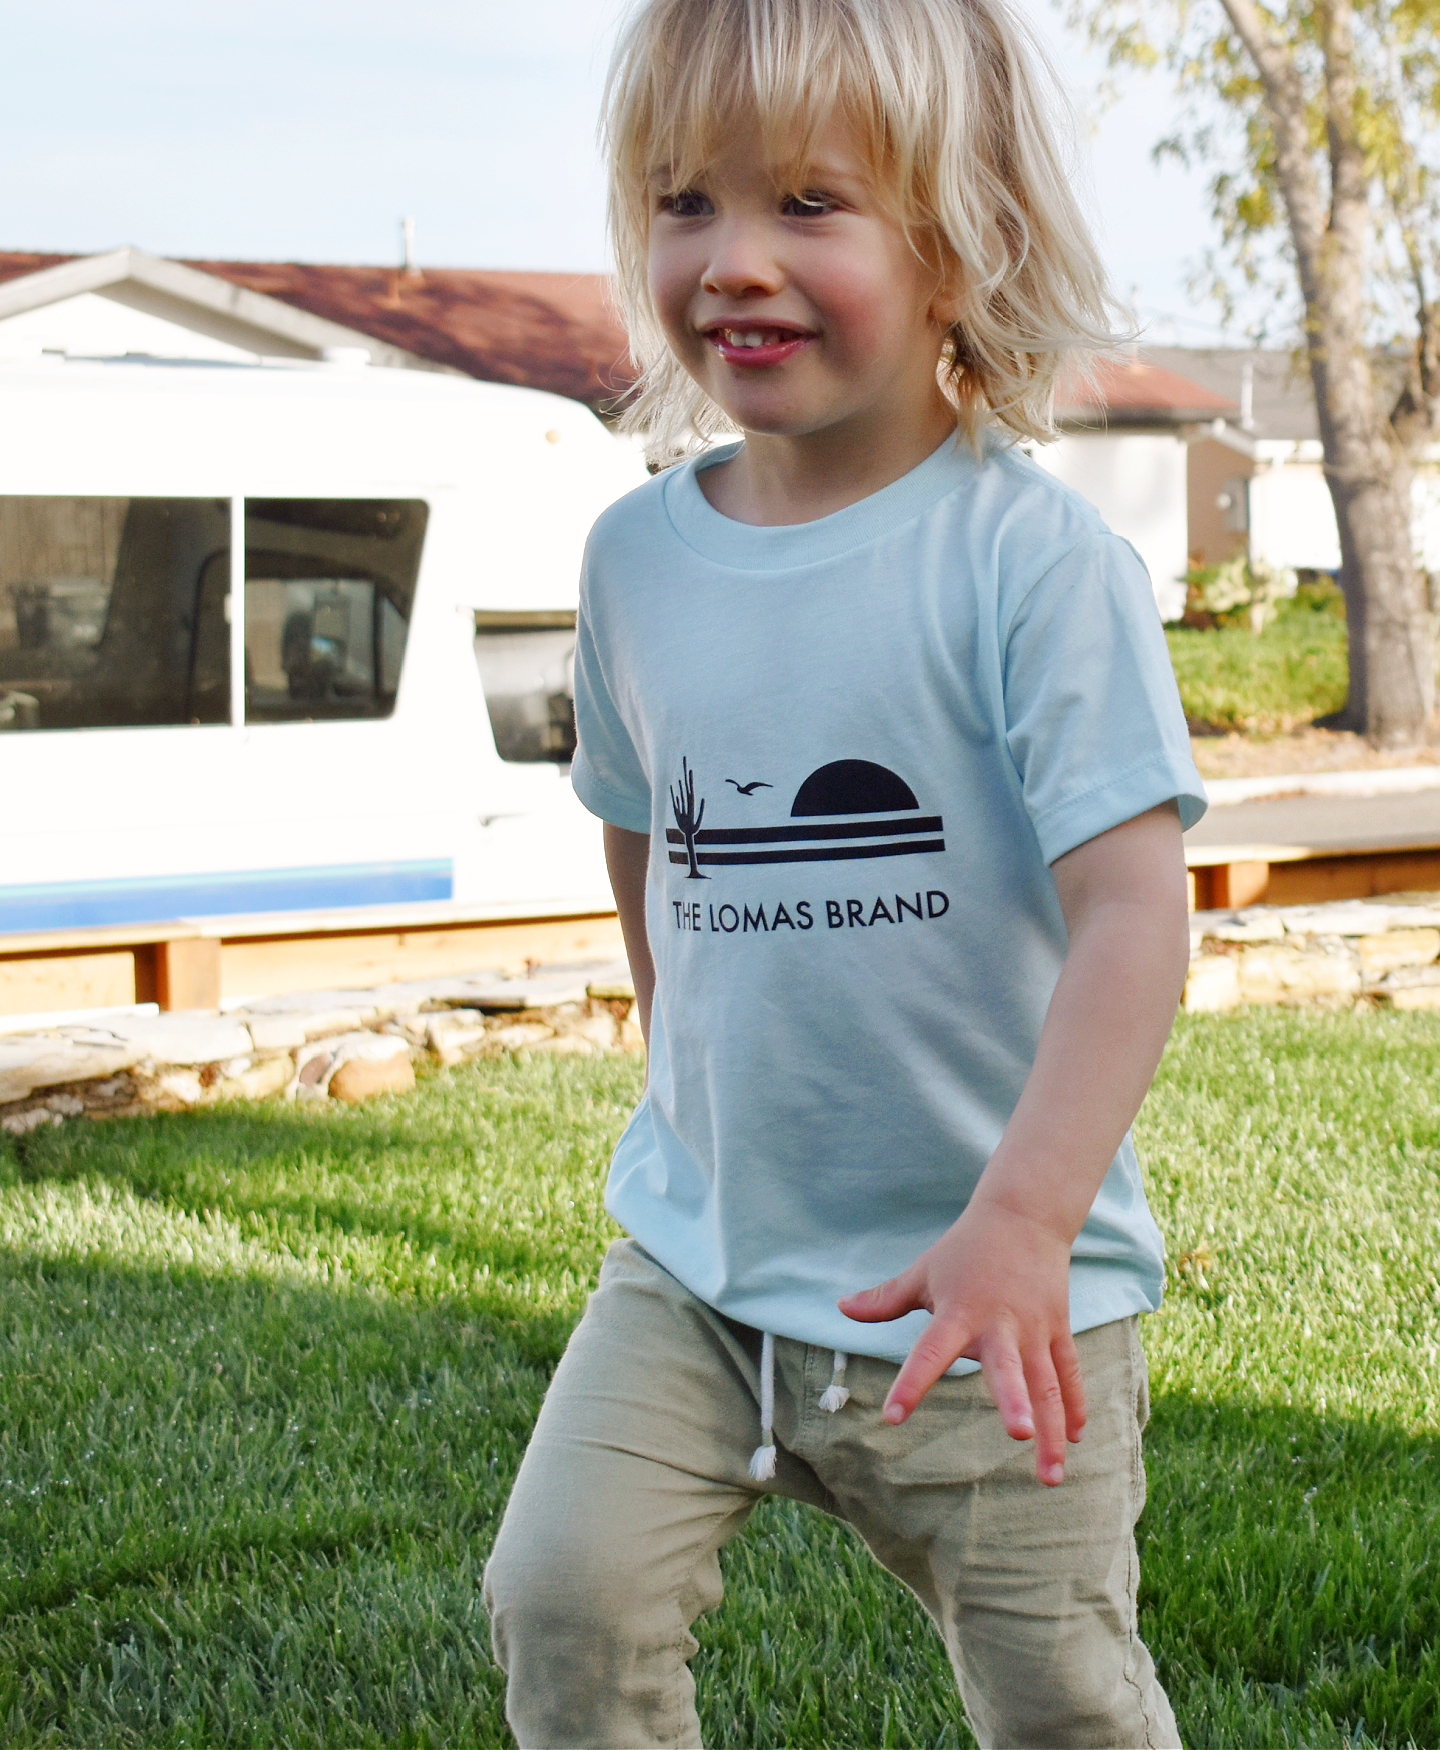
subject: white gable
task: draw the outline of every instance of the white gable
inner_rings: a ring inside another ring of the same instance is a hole
[[[32,357],[49,350],[79,356],[112,357],[136,353],[153,357],[255,363],[259,355],[213,337],[192,326],[136,309],[94,292],[86,292],[0,318],[0,358]]]
[[[337,349],[364,354],[375,364],[431,372],[451,370],[376,338],[193,267],[125,247],[102,255],[74,259],[0,283],[0,356],[32,356],[47,350],[103,356],[139,353],[156,357],[255,363],[259,358],[321,359]]]

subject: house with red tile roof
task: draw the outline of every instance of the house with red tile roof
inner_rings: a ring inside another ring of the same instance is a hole
[[[167,260],[127,247],[91,257],[0,252],[0,352],[135,353],[241,362],[265,358],[320,359],[340,350],[379,366],[450,372],[558,393],[601,410],[623,394],[632,378],[624,329],[609,303],[604,275],[449,269],[410,269],[318,264]]]
[[[1148,567],[1162,618],[1179,618],[1187,597],[1184,578],[1193,550],[1189,483],[1195,444],[1239,414],[1235,401],[1140,353],[1103,359],[1088,377],[1064,382],[1057,397],[1056,416],[1062,435],[1056,443],[1034,447],[1035,460],[1095,504],[1108,524],[1132,543]]]
[[[0,251],[0,356],[50,351],[111,357],[125,353],[239,363],[263,359],[332,360],[403,369],[446,372],[559,393],[606,414],[634,379],[626,338],[603,275],[458,269],[166,259],[127,247],[91,257]],[[1308,388],[1287,354],[1169,348],[1107,359],[1089,377],[1065,383],[1058,399],[1059,442],[1034,448],[1035,460],[1094,502],[1108,522],[1134,543],[1149,567],[1163,614],[1183,611],[1183,574],[1192,560],[1211,564],[1248,550],[1275,563],[1327,568],[1339,562]]]

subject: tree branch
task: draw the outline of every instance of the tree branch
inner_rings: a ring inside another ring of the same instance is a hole
[[[1348,231],[1350,221],[1357,216],[1368,228],[1365,155],[1356,130],[1357,85],[1354,64],[1353,11],[1349,0],[1330,0],[1322,6],[1327,138],[1331,175],[1332,231]]]
[[[1276,141],[1276,174],[1282,190],[1307,305],[1313,304],[1312,289],[1318,290],[1319,255],[1328,226],[1321,192],[1310,153],[1303,81],[1294,54],[1251,0],[1220,0],[1224,10],[1252,60],[1261,79]]]

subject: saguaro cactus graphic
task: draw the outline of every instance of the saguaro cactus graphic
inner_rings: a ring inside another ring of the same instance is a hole
[[[695,778],[688,766],[688,759],[682,758],[682,772],[679,794],[672,786],[670,794],[676,824],[683,837],[689,861],[688,879],[708,879],[698,870],[695,845],[696,838],[703,816],[705,804],[702,798],[697,812],[695,804]]]

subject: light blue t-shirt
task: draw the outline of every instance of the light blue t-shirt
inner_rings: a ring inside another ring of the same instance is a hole
[[[929,1315],[878,1325],[844,1319],[836,1299],[902,1271],[960,1215],[1021,1093],[1068,941],[1049,864],[1072,848],[1172,797],[1188,827],[1205,803],[1144,565],[1083,500],[1013,449],[977,457],[952,441],[879,493],[815,522],[777,527],[742,525],[711,508],[695,477],[726,450],[665,472],[605,512],[587,546],[576,656],[576,793],[602,819],[651,838],[646,921],[657,974],[647,1090],[615,1150],[605,1201],[614,1218],[697,1297],[739,1322],[817,1345],[902,1360]],[[1159,1305],[1164,1255],[1128,1137],[1110,1168],[1071,1255],[1071,1324],[1077,1331]]]

